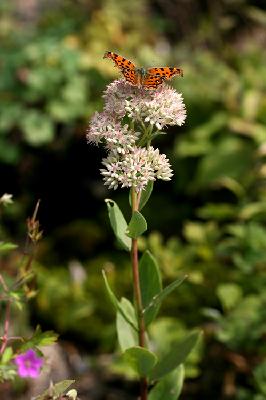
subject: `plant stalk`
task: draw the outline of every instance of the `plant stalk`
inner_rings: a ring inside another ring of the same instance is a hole
[[[145,348],[145,332],[146,334],[145,323],[143,313],[143,309],[141,293],[139,274],[138,251],[138,243],[137,239],[132,239],[131,255],[132,267],[133,279],[134,291],[134,295],[137,312],[138,320],[138,326],[139,332],[138,330],[139,340],[139,346]],[[148,400],[148,384],[147,379],[144,377],[140,379],[140,391],[141,395],[140,400]],[[139,199],[136,192],[133,187],[131,191],[131,195],[132,215],[134,211],[138,211]]]
[[[0,354],[3,354],[4,350],[5,351],[8,341],[8,335],[10,319],[10,311],[11,303],[9,299],[6,304],[6,312],[4,326],[4,333],[2,338],[2,342],[0,350]]]

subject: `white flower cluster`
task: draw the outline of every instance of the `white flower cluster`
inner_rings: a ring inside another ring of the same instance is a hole
[[[164,84],[160,86],[155,90],[147,90],[133,86],[122,79],[112,82],[107,88],[103,96],[105,100],[105,111],[113,115],[115,114],[118,118],[122,118],[126,115],[136,122],[143,121],[156,126],[159,131],[166,125],[177,125],[181,126],[185,121],[186,117],[186,109],[183,100],[182,95],[168,85]]]
[[[116,151],[119,153],[124,154],[128,151],[131,151],[133,147],[138,136],[138,133],[130,130],[127,124],[123,125],[118,119],[116,119],[111,115],[106,112],[99,113],[97,111],[92,117],[89,130],[87,132],[87,138],[88,142],[96,144],[103,143],[108,151]]]
[[[120,185],[123,187],[134,187],[137,192],[139,192],[144,189],[149,181],[154,181],[157,179],[170,180],[173,174],[168,160],[164,154],[159,154],[159,150],[151,146],[147,148],[134,147],[133,151],[126,154],[122,157],[114,152],[111,152],[108,157],[103,160],[103,164],[106,168],[100,170],[102,175],[104,176],[104,181],[108,188],[116,189]]]
[[[166,85],[163,85],[151,93],[147,91],[144,92],[141,99],[137,99],[134,97],[126,101],[126,110],[129,117],[136,121],[142,120],[151,125],[155,125],[158,130],[162,130],[165,125],[177,125],[181,126],[184,122],[186,117],[186,110],[182,99],[182,95]]]
[[[142,147],[138,146],[138,141],[141,137],[141,133],[131,129],[124,119],[131,121],[132,126],[136,125],[151,130],[155,125],[158,131],[167,125],[182,125],[186,117],[186,111],[181,94],[164,84],[154,91],[136,87],[122,79],[113,82],[107,88],[103,95],[105,103],[103,113],[96,112],[91,120],[87,135],[88,142],[96,144],[103,143],[108,152],[108,156],[102,161],[104,167],[100,170],[106,185],[110,188],[116,189],[119,185],[123,187],[134,187],[137,193],[144,189],[149,181],[162,180],[170,180],[173,174],[168,160],[164,154],[160,154],[158,149],[154,149],[152,146]]]

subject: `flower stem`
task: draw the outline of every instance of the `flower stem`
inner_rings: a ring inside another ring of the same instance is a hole
[[[135,303],[137,311],[138,320],[139,338],[139,347],[145,347],[145,323],[143,315],[143,309],[141,293],[140,284],[139,274],[138,253],[138,243],[137,239],[132,239],[131,255],[132,265],[133,278],[134,292]],[[140,389],[141,395],[140,400],[148,400],[148,386],[147,379],[144,377],[140,379]],[[139,199],[133,187],[131,191],[131,195],[132,215],[134,211],[138,211]]]
[[[1,339],[2,341],[0,349],[0,354],[4,354],[3,353],[7,345],[8,339],[9,322],[10,318],[10,309],[11,303],[9,299],[8,298],[6,305],[5,315],[4,326],[4,332],[2,337],[0,337],[0,341]],[[0,274],[0,283],[2,286],[5,293],[6,294],[8,294],[8,288],[2,274]]]
[[[149,146],[150,144],[152,135],[153,127],[152,125],[148,126],[146,126],[143,122],[142,124],[143,134],[138,143],[138,146],[141,147],[148,144]]]
[[[10,310],[11,304],[10,300],[8,300],[6,306],[6,312],[4,326],[4,333],[2,339],[1,337],[2,342],[0,350],[0,354],[4,354],[3,353],[7,345],[8,341],[8,336],[10,317]]]

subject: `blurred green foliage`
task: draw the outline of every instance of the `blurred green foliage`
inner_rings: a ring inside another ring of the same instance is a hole
[[[26,193],[35,194],[44,183],[39,176],[27,175],[52,153],[60,160],[55,166],[63,177],[65,170],[59,165],[63,158],[73,169],[77,168],[70,155],[74,140],[85,141],[86,120],[101,106],[101,95],[106,83],[119,75],[112,64],[101,58],[105,50],[116,51],[141,65],[178,65],[184,69],[184,78],[173,80],[172,84],[183,93],[188,112],[185,127],[169,130],[160,143],[171,160],[176,174],[172,184],[155,187],[153,198],[143,212],[153,231],[141,243],[142,250],[149,249],[157,258],[167,281],[189,274],[188,280],[169,297],[161,311],[161,319],[152,328],[152,335],[167,335],[170,342],[179,338],[193,327],[202,326],[206,334],[200,348],[192,354],[186,367],[192,382],[185,387],[183,399],[209,398],[247,400],[261,400],[265,399],[266,271],[266,102],[265,4],[242,0],[203,3],[191,0],[186,6],[182,2],[102,0],[97,4],[84,0],[77,4],[71,1],[59,2],[50,9],[42,6],[27,21],[23,11],[14,11],[15,2],[1,1],[0,37],[1,41],[0,124],[0,169],[5,185],[2,191],[17,192],[23,206],[14,213],[21,218],[32,201]],[[84,155],[82,167],[75,171],[75,181],[80,181],[85,188],[71,197],[71,208],[79,211],[64,221],[56,218],[56,212],[69,201],[64,197],[57,201],[54,192],[49,205],[56,203],[55,214],[42,219],[44,229],[49,225],[47,236],[40,248],[40,261],[35,267],[38,274],[39,294],[31,313],[63,335],[81,340],[94,352],[113,351],[115,328],[100,272],[103,267],[109,271],[108,278],[120,296],[130,294],[130,277],[127,256],[121,251],[114,255],[111,250],[111,231],[106,238],[103,228],[108,216],[104,212],[103,198],[113,196],[103,189],[98,175],[99,160],[88,160],[94,150]],[[4,218],[6,235],[11,234],[14,222],[12,215]],[[126,210],[127,194],[115,193],[115,200]],[[77,228],[83,218],[84,238],[77,238]],[[78,196],[84,196],[83,211],[79,210]]]

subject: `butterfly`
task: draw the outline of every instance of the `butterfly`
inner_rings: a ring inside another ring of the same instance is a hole
[[[175,67],[147,68],[149,69],[141,68],[136,68],[134,64],[130,61],[112,52],[109,51],[105,53],[103,58],[109,58],[113,60],[118,68],[120,69],[126,80],[134,86],[143,87],[146,89],[156,89],[160,85],[166,80],[170,79],[176,75],[183,76],[183,70],[179,68]]]

